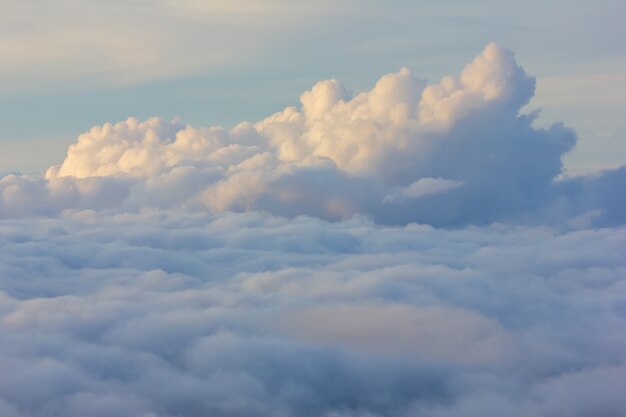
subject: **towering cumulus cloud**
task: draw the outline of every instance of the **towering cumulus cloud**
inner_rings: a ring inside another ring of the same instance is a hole
[[[6,175],[0,181],[0,417],[283,417],[622,416],[626,407],[626,209],[626,167],[589,177],[562,179],[561,156],[575,145],[576,134],[559,123],[545,129],[533,127],[534,115],[519,112],[534,94],[535,81],[516,63],[512,53],[491,43],[460,74],[430,86],[406,69],[382,77],[371,90],[354,96],[336,80],[321,81],[301,96],[301,106],[287,108],[255,123],[242,123],[229,130],[220,127],[198,128],[156,118],[95,126],[69,147],[66,158],[41,176]]]
[[[516,63],[512,53],[491,43],[456,77],[444,77],[439,84],[427,85],[405,68],[382,77],[371,90],[352,97],[336,79],[319,82],[301,96],[302,108],[289,107],[254,124],[245,122],[229,130],[218,127],[196,128],[155,118],[142,122],[132,119],[91,129],[70,147],[63,163],[48,170],[44,178],[7,177],[2,180],[2,216],[9,217],[27,214],[48,214],[71,208],[136,210],[144,207],[207,210],[211,212],[262,210],[282,216],[309,215],[331,220],[346,219],[359,212],[381,223],[405,224],[415,222],[443,225],[479,224],[497,221],[554,221],[555,211],[573,219],[594,211],[596,224],[621,222],[626,218],[590,190],[612,180],[555,182],[562,169],[561,156],[576,143],[575,133],[559,124],[543,130],[531,126],[535,115],[518,113],[533,95],[535,82]],[[624,172],[614,174],[623,180]]]

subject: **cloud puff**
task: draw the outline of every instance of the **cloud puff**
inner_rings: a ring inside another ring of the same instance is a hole
[[[252,157],[269,152],[281,162],[302,165],[313,158],[327,159],[343,172],[353,175],[377,178],[385,182],[407,182],[407,178],[431,171],[445,155],[454,153],[454,149],[439,149],[454,142],[467,142],[486,153],[495,144],[508,148],[519,143],[532,147],[534,129],[524,125],[524,119],[517,119],[517,112],[534,94],[534,81],[514,62],[513,54],[491,43],[463,72],[459,78],[444,77],[440,84],[428,86],[405,68],[396,73],[383,76],[370,91],[351,97],[345,88],[336,80],[321,81],[301,96],[302,109],[290,107],[255,124],[243,123],[230,131],[219,128],[197,129],[153,118],[143,123],[133,119],[115,125],[105,124],[81,136],[76,144],[70,147],[64,163],[48,170],[47,178],[67,176],[83,177],[117,175],[152,176],[182,165],[232,167]],[[513,129],[510,123],[520,124],[515,130],[528,129],[520,138],[511,137],[487,138],[476,136],[458,138],[452,130],[468,118],[479,119],[485,115],[490,123],[483,128],[483,133],[493,132],[499,128]],[[538,139],[543,150],[559,139],[557,133]],[[567,141],[561,145],[560,153],[568,147]],[[558,163],[552,174],[561,172]]]
[[[405,68],[382,77],[371,90],[354,96],[336,80],[321,81],[301,96],[301,108],[289,107],[255,123],[243,122],[229,130],[220,127],[198,128],[156,118],[141,121],[131,118],[121,123],[98,126],[79,136],[60,165],[48,168],[45,178],[6,176],[0,180],[0,217],[53,215],[67,209],[139,211],[146,208],[175,209],[215,212],[261,210],[283,216],[309,215],[331,220],[347,219],[357,213],[367,215],[379,223],[400,224],[415,222],[443,226],[505,222],[580,224],[622,224],[626,219],[615,203],[609,203],[598,190],[619,185],[621,174],[612,173],[600,179],[555,180],[562,172],[561,156],[575,144],[575,133],[558,123],[546,129],[532,126],[536,114],[518,113],[533,95],[535,82],[515,61],[513,53],[490,43],[457,77],[446,76],[437,84],[428,85]]]
[[[0,411],[6,416],[247,416],[346,416],[475,415],[479,416],[619,415],[626,405],[621,387],[626,383],[626,336],[625,271],[626,230],[622,228],[561,232],[546,227],[496,226],[450,230],[414,225],[399,228],[379,226],[362,217],[332,223],[308,217],[287,219],[259,213],[219,214],[173,211],[132,214],[74,211],[57,218],[4,220],[0,227]]]

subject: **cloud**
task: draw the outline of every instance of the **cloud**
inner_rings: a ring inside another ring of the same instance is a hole
[[[0,180],[0,217],[55,215],[66,209],[118,210],[136,212],[148,208],[196,210],[213,212],[261,210],[283,216],[307,215],[332,220],[347,219],[359,213],[370,217],[379,223],[400,224],[415,222],[443,226],[500,222],[578,225],[586,218],[589,225],[622,224],[626,219],[618,209],[619,201],[608,201],[603,190],[620,184],[619,169],[596,179],[584,177],[560,182],[563,154],[575,145],[576,134],[559,123],[545,129],[532,126],[536,113],[520,114],[520,110],[533,95],[535,82],[515,61],[513,53],[490,43],[457,77],[445,76],[440,83],[428,85],[405,68],[382,77],[371,90],[353,95],[336,80],[321,81],[301,95],[301,108],[289,107],[255,123],[243,122],[229,130],[220,127],[198,128],[157,118],[142,121],[132,118],[119,123],[93,127],[70,146],[62,163],[47,170],[45,178],[8,176]]]
[[[449,230],[420,225],[387,228],[360,216],[338,223],[302,216],[291,220],[257,212],[212,214],[187,210],[134,213],[67,211],[57,218],[2,220],[0,232],[0,409],[6,416],[243,416],[309,415],[313,416],[506,415],[618,415],[626,404],[620,389],[626,381],[626,330],[624,296],[626,231],[623,227],[562,232],[554,228],[498,225]]]
[[[301,95],[301,107],[289,107],[255,123],[243,122],[233,128],[198,128],[158,118],[136,119],[93,127],[68,148],[66,158],[41,176],[6,174],[0,180],[0,412],[10,417],[69,416],[190,417],[201,416],[472,416],[619,415],[626,405],[621,388],[626,382],[626,288],[625,167],[595,175],[563,179],[561,158],[577,141],[574,132],[559,123],[544,129],[533,126],[536,115],[519,112],[534,94],[535,80],[516,63],[512,52],[491,43],[459,74],[430,85],[405,68],[382,77],[371,90],[353,94],[337,80],[321,81]]]
[[[396,189],[393,193],[386,196],[383,200],[383,202],[393,202],[398,200],[419,198],[427,195],[441,193],[461,186],[462,182],[440,178],[421,178],[409,186]]]
[[[299,312],[283,319],[287,332],[307,340],[332,344],[346,345],[357,351],[371,351],[391,355],[408,356],[438,362],[469,364],[490,364],[500,361],[510,347],[507,344],[507,334],[498,324],[472,312],[448,307],[437,307],[417,308],[400,304],[384,305],[363,303],[359,305],[336,305],[317,307]]]
[[[6,174],[0,180],[0,414],[12,417],[65,416],[193,417],[198,416],[471,416],[618,415],[626,406],[620,388],[626,383],[625,224],[625,167],[596,175],[562,179],[561,157],[575,144],[575,133],[559,123],[544,129],[533,127],[534,114],[519,113],[534,93],[534,80],[516,63],[512,53],[491,43],[457,77],[449,76],[430,86],[405,68],[382,77],[371,90],[354,95],[337,80],[320,81],[301,96],[301,106],[287,108],[255,123],[243,122],[233,128],[198,128],[157,118],[97,126],[80,136],[60,164],[49,168],[44,177]]]

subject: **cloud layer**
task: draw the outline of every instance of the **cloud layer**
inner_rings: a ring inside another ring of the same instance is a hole
[[[101,125],[80,136],[60,165],[51,167],[44,176],[5,175],[0,180],[0,413],[7,417],[150,417],[251,416],[286,417],[531,416],[620,416],[626,408],[622,387],[626,385],[626,193],[626,167],[595,176],[562,179],[561,156],[575,145],[575,134],[560,123],[544,129],[533,127],[534,114],[519,114],[533,94],[535,82],[515,61],[512,53],[491,43],[458,75],[430,86],[406,69],[382,77],[371,90],[354,96],[336,80],[321,81],[301,96],[301,107],[290,107],[255,123],[244,122],[229,130],[220,127],[198,128],[156,118]]]
[[[626,220],[624,213],[613,209],[595,189],[619,187],[625,176],[623,169],[598,178],[555,182],[562,171],[561,156],[576,143],[575,133],[558,123],[546,129],[533,127],[534,114],[518,113],[533,95],[535,82],[515,61],[512,53],[491,43],[457,77],[445,76],[439,84],[428,85],[405,68],[382,77],[371,90],[353,96],[336,80],[321,81],[301,96],[301,108],[289,107],[256,123],[244,122],[229,130],[220,127],[198,128],[156,118],[141,122],[132,118],[123,122],[95,127],[80,136],[60,165],[49,168],[44,178],[8,176],[0,180],[0,216],[50,215],[66,209],[112,209],[137,211],[147,207],[215,212],[261,210],[283,216],[309,215],[331,220],[347,219],[357,213],[372,217],[377,223],[427,223],[440,226],[502,222],[555,222],[555,213],[562,213],[561,224],[585,215],[598,225],[620,223]]]
[[[303,217],[291,220],[254,213],[212,215],[180,212],[122,215],[76,212],[59,219],[3,221],[0,257],[0,410],[3,416],[329,416],[547,416],[551,415],[618,416],[626,405],[621,387],[626,383],[626,259],[626,230],[621,228],[558,233],[551,229],[505,226],[448,231],[413,225],[402,228],[379,227],[362,218],[333,223]]]

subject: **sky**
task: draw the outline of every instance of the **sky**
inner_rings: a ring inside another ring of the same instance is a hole
[[[2,3],[0,202],[0,405],[1,417],[494,417],[621,417],[626,407],[626,177],[622,112],[624,107],[623,5],[608,1],[599,6],[581,2],[506,4],[499,2],[437,2],[135,1],[53,1],[42,3],[7,0]]]
[[[0,55],[3,59],[0,71],[0,172],[40,173],[63,158],[65,148],[93,125],[122,121],[129,117],[180,117],[183,122],[201,126],[221,125],[229,128],[242,120],[257,121],[281,108],[298,103],[299,94],[321,79],[336,78],[356,93],[370,88],[380,75],[406,67],[432,82],[459,69],[490,41],[515,51],[527,70],[538,79],[536,95],[527,108],[541,110],[538,126],[565,120],[579,135],[578,145],[564,157],[569,175],[594,172],[626,163],[626,126],[623,115],[626,108],[626,54],[624,48],[626,8],[620,0],[605,0],[601,6],[585,1],[529,1],[521,3],[482,0],[470,3],[459,1],[324,1],[246,0],[230,1],[158,0],[102,1],[55,0],[49,2],[4,0],[0,17]]]

